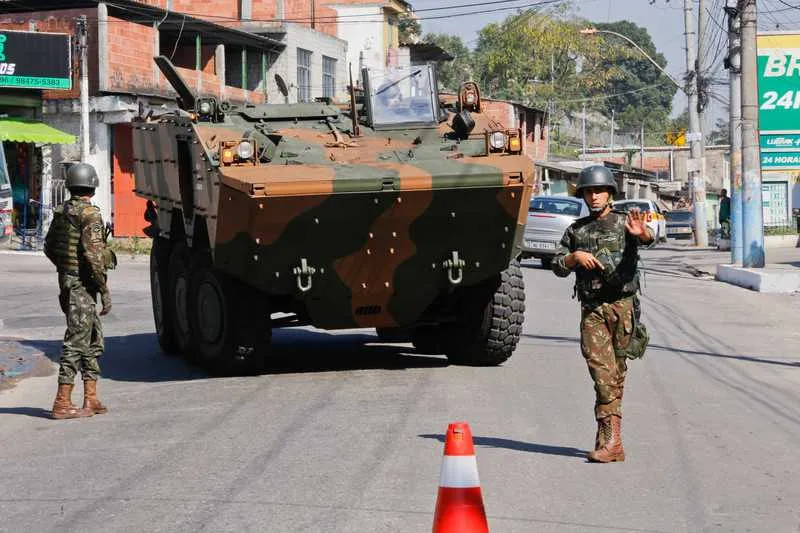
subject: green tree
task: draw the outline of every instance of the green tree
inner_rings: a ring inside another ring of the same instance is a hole
[[[593,40],[585,38],[579,33],[584,24],[573,18],[568,18],[565,7],[557,10],[530,10],[508,17],[501,23],[492,23],[484,27],[480,32],[474,55],[474,61],[482,88],[490,95],[519,101],[543,108],[550,102],[557,102],[560,110],[569,111],[580,107],[579,99],[601,92],[607,87],[608,73],[599,68],[604,51]]]
[[[402,43],[415,43],[422,34],[422,30],[419,21],[412,15],[408,13],[403,13],[399,15],[397,20],[398,24],[399,41]]]
[[[440,85],[446,89],[452,91],[456,91],[463,82],[472,79],[473,73],[471,53],[460,37],[454,35],[430,33],[424,36],[423,42],[433,44],[440,47],[454,58],[452,61],[441,61],[437,63],[437,75]]]
[[[677,89],[673,83],[640,52],[623,39],[609,34],[598,34],[603,36],[603,42],[598,45],[604,48],[610,44],[616,46],[615,53],[611,54],[602,61],[601,66],[608,74],[608,83],[602,92],[596,92],[593,96],[600,97],[611,94],[616,96],[594,101],[593,107],[610,118],[612,109],[616,112],[617,122],[621,129],[637,131],[643,124],[647,131],[662,129],[667,122],[672,106],[672,101]],[[656,49],[648,30],[629,21],[619,21],[611,23],[598,23],[593,25],[598,29],[616,32],[630,39],[640,47],[664,69],[667,59]]]

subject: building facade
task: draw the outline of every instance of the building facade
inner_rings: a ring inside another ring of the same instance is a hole
[[[94,198],[105,219],[113,221],[116,236],[142,236],[144,202],[133,194],[131,120],[151,114],[159,114],[176,107],[175,93],[152,59],[160,55],[170,58],[181,76],[195,92],[235,103],[284,102],[283,95],[278,91],[277,74],[289,85],[289,102],[325,96],[340,98],[346,94],[345,64],[346,42],[335,36],[335,20],[325,19],[318,25],[312,20],[301,19],[295,11],[302,2],[252,2],[241,0],[121,0],[108,3],[97,0],[19,0],[0,7],[0,27],[72,34],[77,42],[77,21],[84,16],[88,22],[89,150],[87,162],[95,166],[102,180]],[[47,124],[81,138],[81,115],[78,53],[75,49],[72,91],[43,91],[41,117]],[[49,161],[42,164],[53,168],[54,185],[43,189],[58,190],[61,162],[80,160],[80,144],[54,146]],[[45,211],[50,213],[59,196],[42,197]],[[334,16],[336,12],[322,8],[320,15]],[[282,15],[293,18],[296,22],[274,20]],[[45,219],[39,231],[49,224]]]

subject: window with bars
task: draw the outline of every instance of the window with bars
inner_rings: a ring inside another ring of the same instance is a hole
[[[323,56],[322,61],[323,65],[322,80],[323,93],[322,96],[333,98],[335,95],[336,89],[336,79],[335,75],[336,71],[336,59],[325,56]]]
[[[297,96],[298,102],[311,102],[311,60],[312,52],[299,48],[297,50]]]

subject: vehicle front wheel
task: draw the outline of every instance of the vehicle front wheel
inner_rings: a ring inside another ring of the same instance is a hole
[[[446,354],[451,363],[478,366],[493,366],[501,364],[508,359],[516,348],[520,338],[524,321],[525,301],[524,281],[518,260],[513,260],[509,267],[490,283],[473,288],[467,288],[463,295],[460,312],[455,323],[447,325],[444,347]]]
[[[264,298],[258,294],[241,286],[238,282],[209,267],[200,267],[192,276],[191,290],[193,295],[190,316],[196,336],[197,350],[201,360],[213,373],[221,375],[235,375],[259,373],[264,370],[266,354],[271,336],[268,310]]]

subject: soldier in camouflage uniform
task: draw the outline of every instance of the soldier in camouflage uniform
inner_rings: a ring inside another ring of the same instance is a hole
[[[59,297],[60,306],[66,317],[67,327],[64,338],[58,378],[58,390],[52,409],[52,417],[56,419],[80,418],[107,412],[107,408],[97,398],[97,383],[100,373],[98,359],[104,349],[102,325],[96,307],[97,294],[101,296],[102,308],[99,315],[106,315],[111,309],[111,297],[106,281],[106,269],[114,266],[110,260],[112,254],[106,247],[103,222],[99,209],[90,202],[99,181],[92,165],[81,163],[70,167],[67,173],[66,186],[70,192],[70,198],[61,206],[55,209],[52,223],[46,236],[44,249],[47,256],[57,267],[60,292]],[[71,403],[71,397],[76,374],[80,371],[84,382],[84,404],[80,409]]]
[[[611,210],[611,203],[618,187],[612,173],[605,166],[591,166],[581,172],[576,192],[589,206],[591,214],[576,221],[566,230],[552,264],[552,271],[561,278],[576,272],[576,292],[581,304],[581,349],[593,380],[596,393],[595,414],[598,426],[594,450],[587,455],[591,462],[624,461],[625,456],[621,438],[621,404],[627,368],[626,351],[631,343],[635,322],[638,318],[638,300],[636,294],[639,287],[638,260],[638,245],[652,243],[654,239],[638,209],[633,209],[627,214]]]

